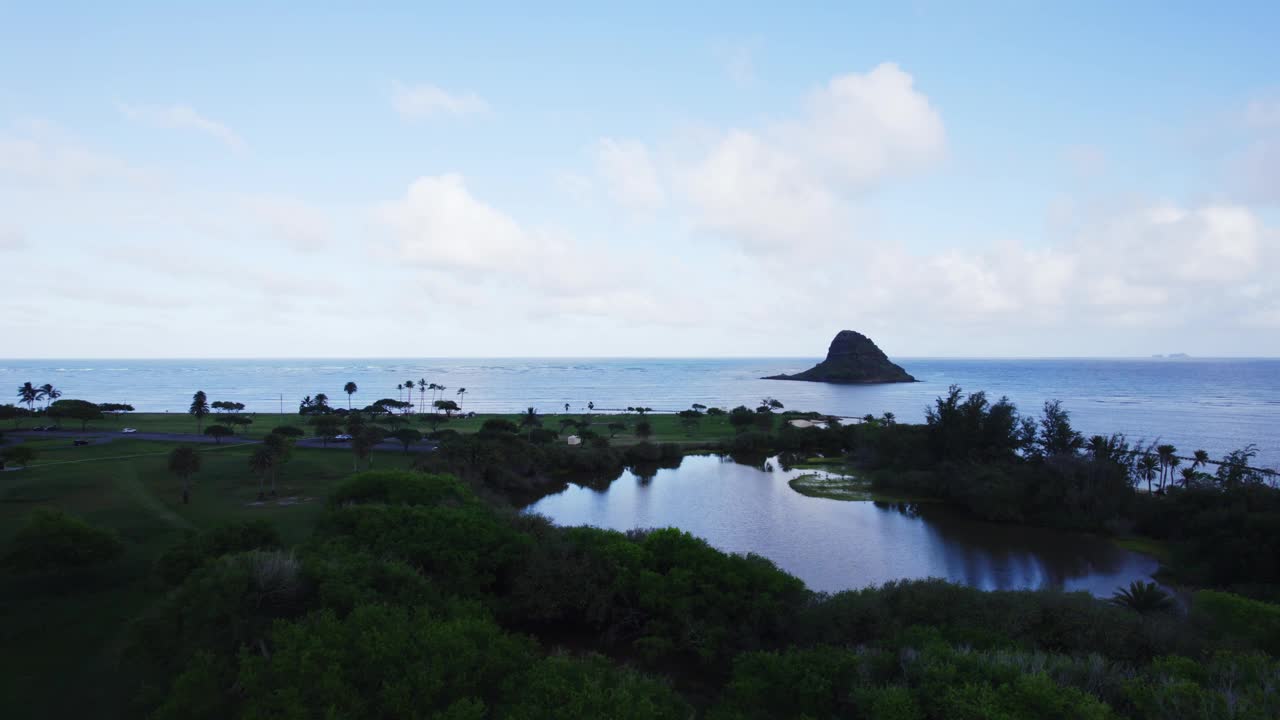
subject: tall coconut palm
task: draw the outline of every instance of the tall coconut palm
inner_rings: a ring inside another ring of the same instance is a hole
[[[288,436],[280,433],[272,432],[265,437],[262,445],[271,451],[273,457],[270,475],[271,480],[270,487],[270,493],[272,497],[276,497],[276,481],[277,469],[288,461],[291,456],[292,443]]]
[[[28,404],[28,408],[29,412],[34,412],[34,403],[40,398],[40,390],[29,381],[18,387],[18,395],[21,402]]]
[[[437,384],[436,388],[439,394],[437,399],[442,398],[444,392],[447,388],[441,384]],[[433,404],[434,407],[434,401]],[[437,409],[438,412],[438,408]]]
[[[468,390],[464,387],[459,389],[455,392],[458,397],[459,410],[461,410],[462,405],[464,397]]]
[[[1175,476],[1175,472],[1182,462],[1180,457],[1175,456],[1171,456],[1168,461],[1168,482],[1170,488],[1174,487]]]
[[[428,384],[425,378],[421,378],[418,383],[418,387],[420,395],[420,406],[419,413],[425,413],[426,405],[425,393],[429,387],[434,390],[436,384],[432,383],[428,386]]]
[[[1149,454],[1144,454],[1139,458],[1135,464],[1135,470],[1139,479],[1145,479],[1148,486],[1148,493],[1152,493],[1152,481],[1156,478],[1159,466],[1159,462],[1156,456]]]
[[[328,396],[324,393],[318,393],[314,399],[314,407],[319,411],[323,413],[329,411]]]
[[[194,449],[188,446],[180,446],[171,451],[168,457],[168,471],[182,479],[182,488],[183,504],[189,504],[190,488],[190,477],[201,469],[201,457]]]
[[[352,395],[358,391],[358,387],[355,382],[349,381],[344,386],[344,392],[348,394],[349,402],[349,411],[352,406]]]
[[[52,402],[63,396],[63,393],[50,384],[47,383],[38,388],[39,396],[46,400],[46,409],[47,411]]]
[[[529,440],[531,441],[533,429],[541,425],[541,421],[534,407],[528,407],[525,413],[521,414],[520,427],[527,427],[529,430]]]
[[[397,391],[397,401],[403,401],[403,385],[398,383],[396,387]]]
[[[1191,466],[1192,470],[1196,470],[1207,465],[1210,460],[1208,453],[1202,449],[1198,449],[1193,452],[1193,462]]]
[[[1199,474],[1193,466],[1182,468],[1181,474],[1183,481],[1183,487],[1187,488],[1199,481]]]
[[[1176,453],[1176,447],[1171,444],[1162,444],[1157,446],[1156,451],[1159,464],[1159,485],[1160,489],[1164,489],[1165,485],[1166,476],[1170,475],[1171,463],[1173,458]]]
[[[276,454],[268,447],[264,445],[258,445],[250,455],[248,461],[249,469],[259,476],[259,490],[257,498],[260,502],[265,499],[265,483],[266,475],[272,471],[276,462]]]

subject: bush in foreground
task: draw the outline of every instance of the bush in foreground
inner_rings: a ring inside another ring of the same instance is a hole
[[[123,551],[123,544],[117,535],[109,531],[93,527],[80,519],[55,509],[41,508],[31,513],[27,525],[18,532],[4,556],[2,564],[7,568],[20,572],[55,571],[93,566],[115,559]]]

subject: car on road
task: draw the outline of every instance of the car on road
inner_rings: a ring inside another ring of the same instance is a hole
[[[134,428],[126,427],[121,430],[122,433],[135,433],[138,431]]]
[[[334,437],[333,440],[338,441],[350,441],[352,438],[352,436],[348,434],[339,434]]]
[[[43,426],[36,426],[30,429],[33,431],[45,431],[47,427]]]

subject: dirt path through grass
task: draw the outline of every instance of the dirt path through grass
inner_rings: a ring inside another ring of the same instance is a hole
[[[113,479],[122,491],[144,509],[167,524],[178,529],[195,530],[196,526],[167,507],[146,488],[138,477],[134,467],[129,465],[112,474]]]

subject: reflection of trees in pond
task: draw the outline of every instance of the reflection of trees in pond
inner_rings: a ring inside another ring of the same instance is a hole
[[[930,536],[929,546],[937,559],[946,567],[948,576],[969,585],[985,589],[1000,589],[1026,587],[1064,588],[1071,579],[1117,574],[1131,567],[1137,561],[1134,555],[1097,538],[1044,528],[990,523],[967,517],[955,511],[934,505],[913,503],[875,503],[878,508],[920,521]]]
[[[882,510],[889,511],[893,511],[911,518],[919,518],[921,515],[921,508],[919,503],[897,501],[899,502],[879,501],[874,501],[874,506]]]
[[[792,452],[783,452],[776,457],[779,465],[784,472],[789,472],[797,465],[804,463],[808,458],[800,453]]]

